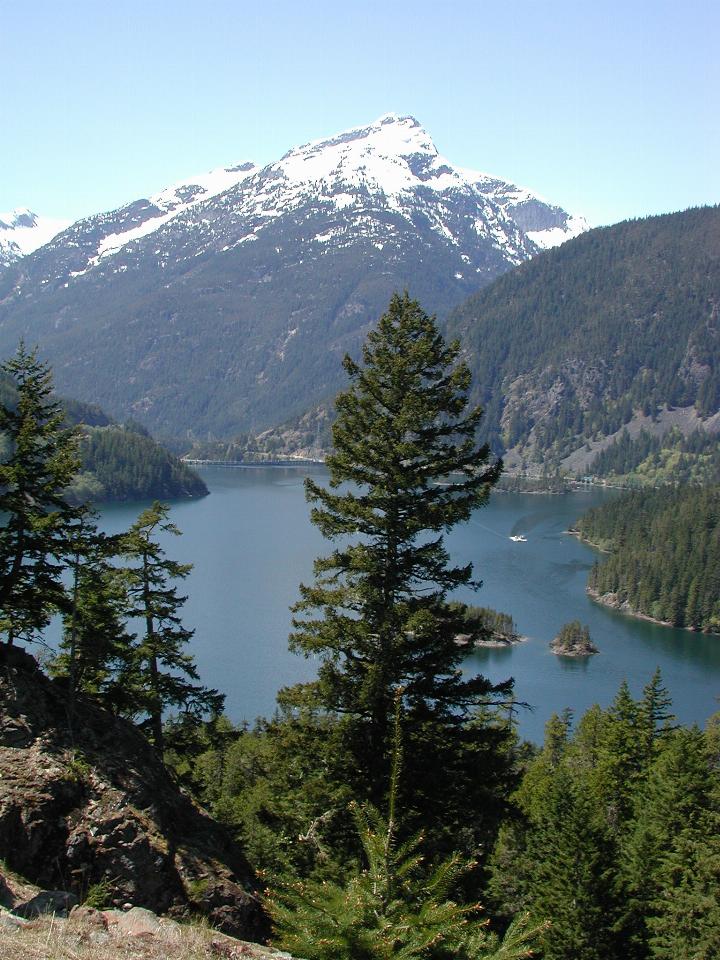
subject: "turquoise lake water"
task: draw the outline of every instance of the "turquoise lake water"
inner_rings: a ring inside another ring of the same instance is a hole
[[[585,592],[586,577],[597,553],[565,532],[582,512],[615,494],[597,489],[558,496],[494,494],[490,504],[449,535],[447,543],[454,561],[473,563],[476,577],[484,581],[480,592],[460,594],[461,599],[511,613],[527,642],[508,648],[469,653],[466,670],[484,673],[496,682],[514,676],[517,699],[531,705],[518,713],[521,734],[539,742],[549,714],[569,706],[578,716],[593,703],[608,704],[625,678],[636,696],[659,665],[680,722],[701,724],[720,707],[720,638],[671,629],[619,614],[591,602]],[[197,629],[191,645],[203,682],[227,694],[226,711],[235,722],[273,713],[276,693],[281,686],[312,677],[313,663],[287,651],[291,604],[298,599],[298,583],[311,581],[313,559],[328,552],[328,545],[310,523],[303,488],[304,468],[202,468],[202,474],[212,494],[200,501],[173,503],[171,517],[183,532],[183,537],[169,537],[163,542],[169,557],[195,565],[185,584],[184,624]],[[600,654],[581,660],[555,657],[547,646],[564,622],[576,619],[588,624]],[[102,526],[110,533],[126,529],[137,518],[141,505],[108,505],[101,510]],[[525,534],[527,542],[511,542],[510,535]]]

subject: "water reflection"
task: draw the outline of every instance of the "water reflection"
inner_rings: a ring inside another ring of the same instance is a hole
[[[556,656],[560,670],[570,673],[587,673],[590,666],[590,662],[595,657],[580,657],[558,656],[552,653],[551,655]]]

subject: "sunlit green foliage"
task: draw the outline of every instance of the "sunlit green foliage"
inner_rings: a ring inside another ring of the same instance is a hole
[[[674,428],[663,434],[653,434],[643,429],[638,436],[631,436],[625,429],[614,442],[595,457],[587,467],[588,474],[606,478],[623,485],[660,485],[670,482],[683,482],[709,484],[720,482],[720,436],[698,429],[686,436]]]
[[[714,956],[712,951],[695,953],[699,945],[715,944],[720,934],[720,912],[707,906],[717,869],[717,845],[708,832],[720,814],[716,740],[710,726],[707,733],[674,726],[667,695],[657,673],[636,701],[624,683],[609,709],[591,708],[573,731],[569,713],[548,723],[544,748],[530,765],[516,796],[519,818],[504,825],[494,854],[491,893],[495,906],[509,916],[526,909],[535,917],[549,917],[553,923],[542,948],[545,960],[644,960]],[[682,921],[676,898],[684,904]]]
[[[403,843],[396,842],[393,821],[385,821],[372,806],[354,806],[353,811],[366,865],[345,883],[299,881],[283,886],[271,894],[268,904],[275,927],[278,946],[308,960],[390,960],[396,958],[427,958],[431,960],[518,960],[534,956],[542,924],[531,924],[526,913],[515,920],[502,939],[489,932],[478,904],[463,905],[452,898],[462,876],[473,867],[456,854],[429,871],[422,850],[422,838],[418,835]]]

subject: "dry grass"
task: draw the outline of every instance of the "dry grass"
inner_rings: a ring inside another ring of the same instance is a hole
[[[283,956],[268,948],[236,940],[202,926],[178,925],[155,935],[147,934],[130,935],[109,931],[104,932],[81,922],[59,920],[54,918],[41,918],[20,929],[13,930],[0,927],[0,960],[237,960],[267,960]]]

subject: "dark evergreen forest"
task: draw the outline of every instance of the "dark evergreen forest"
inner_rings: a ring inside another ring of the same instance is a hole
[[[718,303],[720,299],[720,208],[713,207],[631,221],[591,231],[516,268],[474,296],[450,315],[447,326],[450,335],[460,337],[473,374],[473,396],[487,412],[483,433],[498,451],[530,443],[542,459],[557,462],[593,437],[614,434],[638,412],[653,416],[667,406],[692,407],[704,418],[720,410],[720,367],[718,363]]]
[[[629,492],[585,514],[578,523],[579,535],[608,552],[609,556],[596,564],[589,577],[589,588],[601,595],[613,594],[617,603],[626,604],[631,610],[677,626],[720,633],[720,485],[706,487],[688,486]]]
[[[94,501],[129,501],[155,499],[165,500],[206,495],[207,489],[202,479],[180,460],[165,449],[140,428],[112,424],[108,426],[89,426],[84,428],[80,446],[83,469],[75,484],[76,490],[87,489]]]
[[[78,428],[80,465],[71,482],[66,495],[75,502],[144,501],[156,499],[171,499],[204,496],[209,492],[202,479],[188,466],[152,438],[144,427],[131,421],[123,425],[116,423],[98,405],[62,397],[61,402],[66,425]],[[12,410],[17,403],[17,389],[11,377],[0,373],[0,403]],[[0,433],[0,450],[7,441]]]

